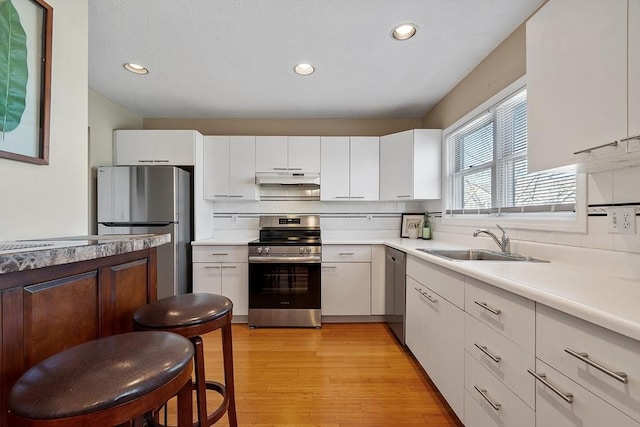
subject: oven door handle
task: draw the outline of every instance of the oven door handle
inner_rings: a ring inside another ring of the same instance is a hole
[[[321,263],[321,256],[249,256],[248,261],[250,263],[291,263],[302,264],[300,263],[309,264],[317,264]]]

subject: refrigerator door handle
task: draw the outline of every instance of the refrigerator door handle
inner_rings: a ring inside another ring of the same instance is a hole
[[[101,222],[101,224],[107,227],[165,227],[169,225],[176,223],[172,221],[167,222]]]

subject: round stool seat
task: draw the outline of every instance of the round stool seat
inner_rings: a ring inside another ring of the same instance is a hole
[[[135,324],[145,329],[160,329],[165,330],[173,328],[186,328],[216,321],[231,313],[233,306],[232,302],[224,296],[212,294],[197,294],[183,294],[161,299],[146,305],[136,311],[133,318]]]
[[[191,342],[180,335],[159,331],[148,331],[115,335],[77,345],[50,357],[26,371],[12,388],[8,398],[9,410],[16,415],[31,419],[58,419],[100,412],[143,397],[174,381],[179,376],[191,376],[191,362],[194,352]]]
[[[199,427],[208,427],[215,423],[227,412],[230,427],[237,427],[234,390],[233,371],[232,335],[231,324],[233,313],[233,303],[227,298],[218,294],[194,293],[173,296],[152,302],[138,309],[133,315],[134,329],[139,330],[163,330],[173,332],[191,340],[195,351],[194,358],[195,384],[196,397]],[[206,381],[203,342],[201,335],[218,330],[221,330],[224,374],[225,382]],[[216,392],[222,396],[223,400],[213,412],[208,413],[206,395],[207,389]]]

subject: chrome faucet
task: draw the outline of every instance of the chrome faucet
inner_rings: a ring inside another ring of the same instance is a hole
[[[493,239],[500,248],[503,253],[510,253],[510,239],[505,230],[500,226],[496,224],[497,227],[501,230],[502,234],[500,241],[495,234],[490,231],[486,229],[479,229],[474,232],[472,236],[476,237],[480,234],[486,234],[493,238]]]

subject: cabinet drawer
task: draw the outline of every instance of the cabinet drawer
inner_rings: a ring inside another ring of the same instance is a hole
[[[537,304],[537,337],[536,341],[537,357],[550,365],[582,386],[640,422],[640,342],[540,304]],[[627,376],[625,384],[623,378],[617,379],[589,364],[586,360],[614,373],[624,372]],[[585,359],[581,361],[579,354],[586,354]],[[573,355],[568,352],[578,353]]]
[[[464,409],[464,413],[465,427],[499,427],[499,426],[478,403],[469,392],[465,390]]]
[[[462,309],[464,308],[464,275],[436,265],[409,255],[407,259],[406,274],[422,284],[428,287],[450,302]]]
[[[535,356],[494,330],[468,314],[465,314],[465,349],[471,355],[484,367],[491,372],[520,397],[530,408],[535,408],[535,386],[533,377],[527,373],[527,369],[533,369],[535,365]]]
[[[530,353],[535,353],[535,305],[532,301],[501,289],[471,278],[467,278],[465,293],[465,311],[492,328],[503,334]]]
[[[619,427],[640,427],[640,424],[622,412],[571,380],[540,360],[536,360],[536,372],[545,376],[544,380],[556,389],[558,393],[566,394],[570,393],[572,402],[567,402],[552,390],[550,386],[545,385],[540,381],[536,381],[536,418],[538,426],[569,427],[595,427],[612,426]]]
[[[322,250],[322,258],[323,262],[371,262],[371,245],[323,245]]]
[[[194,246],[192,254],[192,262],[248,262],[248,246],[222,246],[208,245],[206,246]]]
[[[515,394],[468,353],[465,352],[465,387],[467,391],[490,418],[494,420],[497,425],[504,426],[535,427],[535,412],[520,399]],[[537,424],[541,426],[551,426],[555,424]],[[469,422],[466,416],[464,421]]]

